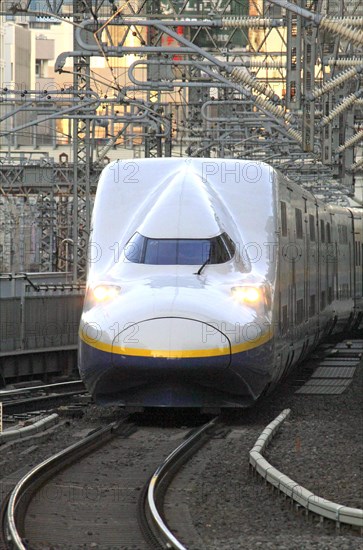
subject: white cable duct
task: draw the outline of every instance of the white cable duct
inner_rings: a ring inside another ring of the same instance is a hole
[[[350,94],[342,102],[333,108],[329,115],[323,117],[320,123],[320,126],[324,127],[336,117],[347,109],[356,102],[361,95],[361,91]]]

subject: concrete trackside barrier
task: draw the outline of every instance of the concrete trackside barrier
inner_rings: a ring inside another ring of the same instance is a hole
[[[24,438],[45,430],[58,423],[59,419],[59,414],[54,413],[35,422],[28,426],[13,428],[3,431],[0,435],[0,445],[7,443],[15,440]]]
[[[363,510],[349,507],[334,503],[318,496],[303,487],[275,468],[263,457],[262,453],[278,429],[290,413],[290,409],[285,409],[280,415],[263,430],[249,454],[249,460],[250,464],[267,482],[308,511],[337,522],[359,527],[363,530]]]

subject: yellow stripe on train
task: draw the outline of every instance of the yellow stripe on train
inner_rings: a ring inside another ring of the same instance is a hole
[[[268,331],[255,339],[232,346],[230,351],[230,347],[192,350],[158,350],[139,348],[131,348],[123,346],[114,346],[111,344],[102,342],[91,338],[82,332],[80,332],[80,338],[88,345],[101,351],[122,355],[147,357],[176,359],[183,358],[196,358],[220,356],[238,353],[256,348],[268,342],[272,337],[272,331]]]

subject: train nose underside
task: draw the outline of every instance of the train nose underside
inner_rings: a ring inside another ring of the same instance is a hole
[[[163,317],[145,320],[137,323],[131,323],[115,335],[110,346],[90,346],[85,340],[81,342],[82,363],[88,365],[84,378],[97,403],[101,405],[110,405],[115,404],[138,407],[248,407],[256,400],[270,380],[270,373],[267,367],[271,349],[269,338],[265,335],[238,344],[224,331],[211,324],[191,318],[175,317]]]

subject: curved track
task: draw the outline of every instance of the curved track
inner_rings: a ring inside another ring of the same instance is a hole
[[[216,429],[217,423],[215,419],[198,429],[173,451],[176,441],[185,437],[185,430],[167,430],[139,428],[135,434],[135,426],[127,419],[119,423],[112,423],[86,437],[79,442],[56,454],[35,467],[22,478],[10,494],[4,516],[3,537],[9,548],[25,550],[29,541],[33,549],[45,544],[56,545],[66,548],[72,540],[72,546],[106,544],[117,547],[133,547],[139,550],[151,547],[163,547],[184,548],[167,528],[163,519],[162,502],[167,484],[179,467],[209,439]],[[140,489],[151,472],[155,471],[140,497]],[[131,435],[126,446],[123,439]],[[164,459],[167,454],[167,459],[155,469]]]
[[[180,468],[205,442],[209,440],[216,428],[218,419],[217,417],[212,420],[200,428],[174,450],[156,470],[148,483],[145,487],[140,499],[144,532],[146,531],[150,538],[156,542],[160,548],[174,548],[180,550],[185,550],[184,546],[174,535],[168,527],[163,516],[163,500],[169,484],[174,476]]]
[[[34,496],[41,485],[54,476],[63,468],[97,448],[115,435],[116,431],[120,424],[112,423],[106,427],[96,431],[87,437],[53,456],[36,466],[20,480],[9,496],[7,504],[7,508],[4,514],[3,537],[7,542],[10,548],[15,548],[19,550],[26,550],[27,547],[24,541],[24,526],[27,509],[30,501]]]

